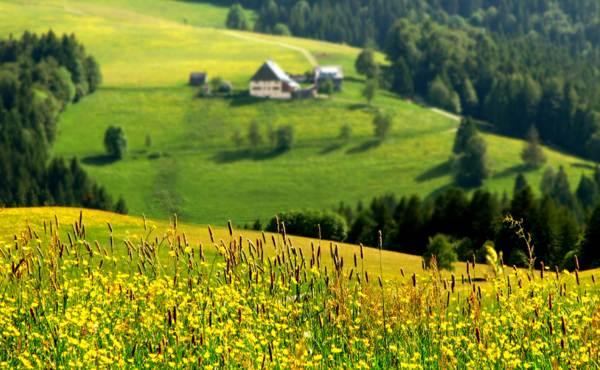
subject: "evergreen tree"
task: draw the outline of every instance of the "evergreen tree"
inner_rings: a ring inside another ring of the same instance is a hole
[[[522,173],[519,173],[516,177],[513,191],[513,195],[518,193],[522,190],[529,186],[525,177]]]
[[[583,208],[587,210],[591,210],[598,202],[599,195],[599,191],[597,183],[589,177],[582,175],[578,186],[576,192],[576,196],[580,204]]]
[[[128,213],[128,209],[126,205],[125,200],[121,197],[119,197],[119,198],[116,204],[115,203],[115,207],[114,211],[117,213],[122,214],[126,214]]]
[[[394,63],[394,67],[392,81],[392,89],[396,92],[401,95],[408,96],[412,96],[414,93],[414,82],[413,78],[412,73],[407,63],[404,58],[400,58],[399,60]]]
[[[488,176],[489,171],[487,167],[486,142],[478,135],[476,135],[467,141],[464,151],[458,158],[455,165],[455,174],[454,176],[456,184],[463,187],[476,187],[481,186],[483,182]]]
[[[600,205],[597,205],[593,211],[587,225],[584,239],[581,246],[580,264],[584,268],[591,268],[600,267]]]
[[[468,117],[462,119],[455,136],[455,139],[453,147],[453,154],[459,154],[464,152],[468,141],[477,134],[477,129],[472,119]]]
[[[566,207],[572,210],[576,209],[575,208],[575,200],[573,195],[571,192],[567,174],[562,166],[559,169],[559,170],[554,179],[551,190],[549,194],[557,203]]]

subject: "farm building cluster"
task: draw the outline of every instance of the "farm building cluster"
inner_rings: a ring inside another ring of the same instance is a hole
[[[341,91],[344,77],[343,71],[340,66],[317,66],[312,73],[296,75],[291,75],[287,73],[276,63],[271,60],[266,60],[249,81],[249,95],[258,98],[281,99],[302,99],[313,98],[317,96],[317,92],[328,89],[332,91]],[[194,72],[190,74],[189,83],[192,86],[202,86],[206,88],[208,80],[207,73],[203,72]]]
[[[289,99],[308,98],[315,97],[317,92],[322,85],[330,82],[334,90],[338,91],[342,89],[343,73],[342,68],[338,66],[316,67],[312,75],[289,75],[272,60],[267,60],[258,70],[251,79],[249,89],[251,96],[263,98],[282,99]],[[313,83],[309,86],[304,88],[299,83]]]

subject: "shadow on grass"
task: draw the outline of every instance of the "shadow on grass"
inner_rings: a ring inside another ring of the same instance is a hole
[[[444,162],[427,170],[416,177],[415,180],[420,183],[438,178],[442,177],[450,173],[452,168],[452,164],[450,160]]]
[[[217,163],[232,163],[245,160],[250,160],[259,161],[273,159],[285,153],[287,150],[259,150],[244,149],[240,150],[229,150],[221,151],[216,154],[211,159]]]
[[[597,165],[586,163],[573,163],[572,162],[571,167],[583,169],[594,170],[597,168]]]
[[[514,176],[519,174],[520,173],[525,173],[530,172],[535,170],[535,168],[530,167],[524,164],[517,164],[501,171],[493,175],[493,178],[500,178]]]
[[[319,152],[320,155],[326,155],[331,153],[340,149],[346,145],[346,141],[338,141],[340,142],[335,142],[327,146],[320,151]]]
[[[367,104],[368,103],[354,103],[348,105],[347,109],[351,111],[356,111],[361,110],[370,113],[377,113],[378,109],[376,106]]]
[[[373,139],[366,141],[363,143],[351,148],[346,151],[347,154],[357,154],[362,153],[375,148],[381,145],[381,140],[376,139]]]
[[[350,82],[360,83],[364,83],[365,81],[365,79],[364,78],[360,78],[351,76],[347,76],[343,78],[345,79],[343,80]]]
[[[104,154],[99,155],[89,156],[82,158],[81,162],[87,165],[100,166],[102,166],[109,165],[119,160],[118,159],[118,158]]]
[[[447,184],[441,186],[434,190],[425,197],[425,199],[429,200],[433,200],[441,194],[451,189],[456,188],[460,188],[453,182],[455,181],[452,181]]]

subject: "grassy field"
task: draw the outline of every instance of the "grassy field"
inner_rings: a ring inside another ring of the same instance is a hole
[[[245,234],[246,239],[233,230],[216,229],[211,237],[205,229],[86,210],[80,219],[79,210],[63,208],[2,209],[0,232],[0,260],[0,368],[127,368],[316,368],[404,368],[419,369],[476,368],[598,368],[599,358],[600,323],[598,285],[589,275],[565,272],[554,274],[505,269],[499,276],[488,275],[486,283],[473,279],[453,279],[434,270],[381,276],[372,259],[384,258],[386,269],[410,256],[365,249],[363,259],[357,247],[341,246],[335,251],[300,246],[308,241],[293,237],[285,240],[280,236]],[[356,252],[354,262],[347,252]],[[476,266],[475,273],[488,267]],[[13,238],[10,233],[25,230]],[[111,223],[113,243],[107,222]]]
[[[124,195],[132,214],[164,219],[175,212],[190,222],[224,224],[229,218],[240,225],[258,218],[266,220],[278,211],[297,208],[328,208],[342,201],[353,203],[387,192],[427,195],[449,186],[451,179],[447,163],[457,121],[383,92],[374,101],[375,106],[393,113],[396,119],[390,136],[381,146],[372,141],[372,120],[374,109],[365,106],[360,94],[363,84],[352,68],[358,50],[346,46],[301,39],[236,32],[214,28],[222,26],[227,10],[218,6],[195,2],[159,0],[95,1],[52,0],[48,1],[28,1],[0,0],[0,35],[17,34],[25,30],[41,32],[51,28],[57,32],[74,32],[101,64],[105,85],[96,93],[71,107],[62,115],[54,151],[56,155],[80,158],[92,176],[116,196]],[[185,85],[190,71],[205,70],[212,76],[223,76],[241,90],[260,63],[271,57],[288,71],[298,73],[311,69],[311,60],[342,65],[349,78],[342,93],[331,99],[296,102],[257,102],[242,98],[220,99],[198,99],[195,90]],[[290,124],[295,128],[295,146],[290,152],[275,156],[250,156],[246,147],[235,146],[230,138],[237,130],[244,136],[251,121],[257,121],[265,134],[268,127]],[[485,187],[498,192],[511,191],[515,174],[521,170],[519,153],[523,144],[516,140],[486,135],[493,174]],[[121,125],[129,138],[129,153],[123,161],[110,164],[103,156],[103,131],[110,125]],[[548,150],[550,166],[564,165],[574,185],[581,174],[589,170],[589,164],[572,157]],[[336,138],[343,124],[350,124],[353,129],[351,141],[342,144]],[[526,173],[531,183],[537,189],[543,169]],[[145,148],[146,135],[152,138],[152,147]]]
[[[48,208],[13,208],[0,210],[0,246],[10,245],[15,235],[27,234],[29,227],[39,235],[44,236],[44,223],[47,231],[58,219],[62,237],[66,237],[66,233],[73,233],[73,224],[79,221],[81,209],[56,207]],[[146,234],[143,218],[128,216],[93,210],[82,210],[83,222],[86,227],[87,240],[92,241],[96,240],[105,245],[108,241],[108,223],[112,228],[116,244],[122,245],[123,239],[138,240]],[[421,257],[412,255],[387,251],[382,251],[382,257],[385,262],[383,266],[383,275],[386,279],[395,280],[401,279],[401,268],[407,278],[414,273],[422,273]],[[185,235],[190,244],[196,247],[201,244],[205,246],[207,255],[215,256],[216,250],[212,248],[208,226],[178,222],[178,230]],[[379,250],[373,248],[363,247],[365,270],[375,274],[379,274]],[[156,230],[154,234],[160,238],[168,233],[173,221],[146,219],[146,227]],[[339,255],[349,263],[353,262],[354,254],[360,255],[360,246],[341,243],[335,243],[339,249]],[[305,254],[310,253],[311,243],[317,248],[319,241],[301,237],[289,236],[296,247],[303,249]],[[234,238],[255,241],[262,238],[262,233],[249,230],[234,230]],[[218,240],[230,240],[228,228],[212,227],[214,238]],[[492,272],[485,266],[480,266],[471,272],[473,277],[483,278]],[[330,263],[329,247],[331,242],[321,241],[324,262]],[[457,276],[466,275],[466,263],[456,262],[454,272]],[[273,236],[280,240],[280,235],[265,233],[269,247]],[[266,248],[266,255],[274,255],[274,248]]]

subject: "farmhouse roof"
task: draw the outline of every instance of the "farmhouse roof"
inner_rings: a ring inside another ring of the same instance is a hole
[[[283,71],[276,63],[268,59],[259,69],[251,79],[253,81],[280,81],[285,82],[293,86],[300,87],[295,81],[290,78],[288,74]]]
[[[336,79],[343,79],[344,77],[343,70],[341,66],[320,66],[316,68],[315,72],[316,78],[323,77],[331,78]]]

